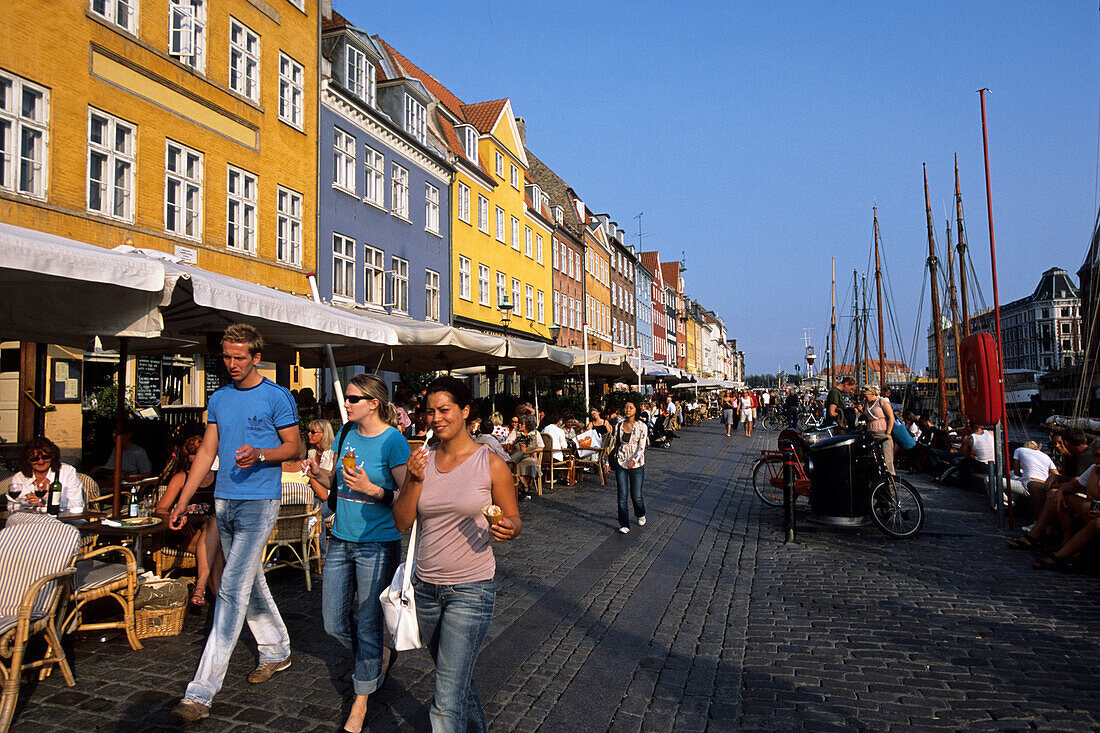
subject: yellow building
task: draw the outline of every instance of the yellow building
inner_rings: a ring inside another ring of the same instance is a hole
[[[428,120],[434,134],[445,143],[456,171],[452,189],[452,323],[485,331],[500,332],[504,329],[502,315],[507,311],[508,331],[519,336],[550,341],[548,307],[552,293],[552,272],[550,264],[551,228],[547,215],[548,199],[527,180],[527,161],[522,120],[517,121],[508,98],[466,105],[436,79],[379,39],[392,65],[402,77],[419,79],[433,96]]]
[[[6,1],[0,35],[0,196],[0,221],[105,247],[126,244],[168,252],[204,269],[293,292],[309,293],[306,272],[315,269],[315,202],[317,181],[316,106],[319,25],[316,0],[157,0],[74,0],[46,4],[33,0]],[[0,399],[0,413],[17,419],[3,421],[5,440],[25,440],[35,428],[24,403]],[[81,405],[64,404],[47,413],[45,431],[52,436],[73,434]],[[23,366],[43,369],[33,345],[6,344],[5,349],[19,349]],[[20,386],[34,380],[28,369],[20,369]],[[52,349],[49,358],[82,357]]]

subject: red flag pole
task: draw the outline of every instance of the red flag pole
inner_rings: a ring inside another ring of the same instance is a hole
[[[1004,374],[1002,334],[999,299],[992,205],[985,98],[988,88],[977,90],[980,96],[987,202],[987,207],[994,304],[995,332],[997,345],[999,378],[1001,389],[1003,436],[1004,463],[1006,473],[1011,465],[1008,448],[1006,398],[1004,388]],[[1007,504],[1009,528],[1013,528],[1013,504],[1011,491],[1009,488]],[[1000,491],[999,485],[995,490]]]

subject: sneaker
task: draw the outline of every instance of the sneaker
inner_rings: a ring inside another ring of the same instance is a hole
[[[644,526],[646,523],[646,517],[644,516],[640,516],[642,517],[638,517],[637,521],[639,526]]]
[[[618,532],[621,534],[628,534],[630,530],[628,527],[624,526],[619,528]]]
[[[274,662],[262,663],[249,673],[246,679],[250,684],[257,684],[265,682],[271,678],[276,673],[287,669],[292,665],[289,655],[286,659],[280,662]]]
[[[209,717],[210,712],[210,708],[197,701],[186,698],[184,698],[171,709],[171,714],[185,722],[194,722]]]

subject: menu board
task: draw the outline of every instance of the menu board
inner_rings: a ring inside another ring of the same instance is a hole
[[[161,406],[161,356],[137,356],[135,370],[134,401],[137,408]]]
[[[219,355],[204,355],[204,390],[207,403],[210,395],[218,389],[229,383],[228,375],[225,370],[222,360]]]

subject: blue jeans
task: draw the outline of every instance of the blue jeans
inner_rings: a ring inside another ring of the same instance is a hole
[[[432,733],[465,733],[469,729],[481,733],[488,730],[483,711],[474,686],[473,677],[474,666],[492,617],[495,601],[495,584],[492,580],[450,585],[437,585],[424,582],[414,576],[413,582],[419,633],[433,660],[436,674],[434,697],[430,710]]]
[[[398,564],[401,548],[400,540],[385,542],[348,542],[332,536],[323,572],[322,609],[325,631],[351,651],[354,657],[353,688],[356,695],[369,695],[380,687],[382,680],[383,625],[379,596],[390,582]]]
[[[626,468],[622,466],[616,466],[615,472],[618,491],[618,518],[620,527],[629,527],[629,517],[628,494],[633,503],[635,516],[640,517],[645,517],[645,510],[642,492],[642,487],[644,476],[644,466],[633,468]]]
[[[233,650],[246,620],[257,643],[260,663],[281,662],[290,656],[289,636],[266,583],[261,561],[263,551],[274,526],[280,506],[280,500],[237,500],[215,499],[215,512],[225,563],[211,630],[194,679],[188,686],[185,697],[208,706],[222,685]]]

